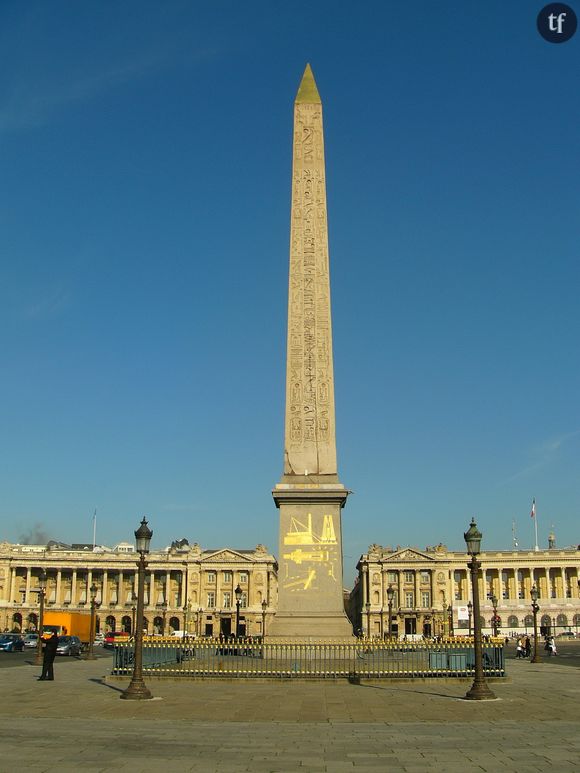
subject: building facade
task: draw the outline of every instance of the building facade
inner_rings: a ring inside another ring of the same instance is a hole
[[[470,633],[472,626],[470,603],[472,599],[471,580],[466,553],[450,551],[442,544],[422,550],[410,547],[394,549],[373,544],[357,563],[358,576],[350,598],[350,615],[356,631],[368,636],[387,638],[390,630],[392,636],[427,637]],[[518,550],[485,552],[480,554],[479,586],[482,624],[484,633],[492,633],[494,613],[498,616],[497,627],[502,634],[529,632],[533,630],[530,589],[535,585],[539,595],[538,624],[545,633],[557,633],[569,630],[580,632],[580,548],[559,549],[554,546],[547,550],[531,551]],[[391,591],[391,618],[389,622],[389,587]],[[491,600],[494,596],[497,601],[496,614]]]
[[[209,550],[181,539],[164,551],[150,553],[147,558],[143,628],[150,634],[182,630],[198,635],[214,635],[235,633],[237,607],[234,589],[239,586],[242,591],[239,614],[240,635],[261,635],[264,621],[267,627],[277,606],[277,562],[262,544],[251,550],[219,549]],[[73,545],[51,542],[46,545],[16,545],[0,542],[0,630],[33,631],[37,629],[39,612],[39,577],[46,572],[45,610],[90,610],[90,587],[96,586],[97,631],[134,631],[137,585],[137,555],[132,544],[122,543],[113,548]]]

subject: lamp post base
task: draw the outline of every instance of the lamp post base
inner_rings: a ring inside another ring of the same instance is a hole
[[[129,685],[120,695],[120,699],[131,700],[147,700],[153,698],[152,694],[146,686],[142,679],[133,679]]]
[[[495,694],[490,689],[485,681],[481,682],[482,681],[475,680],[472,686],[463,698],[467,700],[495,700],[496,698]]]

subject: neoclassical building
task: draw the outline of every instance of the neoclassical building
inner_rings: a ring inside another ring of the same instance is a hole
[[[268,622],[276,609],[277,593],[277,562],[262,544],[252,550],[220,549],[202,549],[197,543],[191,546],[186,540],[179,540],[163,551],[151,552],[148,556],[145,587],[144,627],[151,633],[173,630],[186,630],[190,633],[210,635],[235,633],[236,615],[235,589],[239,585],[242,592],[240,603],[240,633],[247,635],[262,634],[262,620]],[[45,609],[78,611],[90,608],[90,587],[96,586],[97,630],[133,631],[135,624],[135,611],[137,587],[137,558],[133,544],[122,543],[113,548],[88,545],[68,545],[51,541],[46,545],[17,545],[0,542],[0,630],[35,630],[38,624],[39,602],[39,576],[46,571]]]
[[[350,598],[350,615],[356,630],[370,636],[385,638],[389,632],[389,608],[388,591],[391,587],[391,635],[423,636],[445,635],[450,632],[467,634],[471,626],[471,581],[466,552],[449,551],[443,544],[421,550],[413,547],[393,548],[372,544],[357,564],[358,576]],[[557,549],[552,535],[549,549],[536,551],[510,550],[482,552],[479,558],[481,564],[479,585],[482,622],[484,633],[492,633],[493,597],[497,599],[498,628],[503,633],[531,631],[533,626],[530,590],[535,583],[539,594],[538,623],[545,632],[557,633],[565,630],[580,631],[580,547]]]

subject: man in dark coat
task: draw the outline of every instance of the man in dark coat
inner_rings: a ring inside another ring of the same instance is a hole
[[[54,680],[53,665],[56,653],[58,642],[58,636],[54,631],[52,635],[44,644],[44,651],[42,673],[38,680]]]

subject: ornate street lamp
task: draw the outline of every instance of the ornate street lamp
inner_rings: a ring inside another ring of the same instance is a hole
[[[388,641],[390,642],[392,638],[392,610],[395,591],[392,585],[389,585],[387,589],[388,609]]]
[[[44,607],[46,592],[47,575],[45,569],[43,568],[39,576],[38,584],[39,604],[38,640],[37,645],[37,649],[35,661],[35,665],[41,665],[43,661],[42,649],[44,617]]]
[[[370,602],[367,601],[365,604],[365,608],[367,616],[367,638],[371,639],[370,638],[371,634],[370,623],[370,614],[371,606]]]
[[[448,627],[449,635],[451,638],[454,634],[453,625],[453,608],[451,604],[449,604],[447,608],[448,620]]]
[[[466,699],[475,700],[482,700],[495,699],[495,696],[486,683],[483,671],[482,642],[478,579],[478,571],[481,563],[477,560],[480,550],[482,535],[478,530],[475,520],[473,517],[470,527],[464,535],[467,551],[471,557],[470,564],[472,587],[474,626],[474,640],[475,674],[473,685],[465,696]]]
[[[88,654],[87,652],[86,660],[92,660],[96,659],[94,652],[94,641],[96,633],[96,605],[97,607],[96,596],[98,589],[93,581],[89,589],[90,597],[90,636]]]
[[[534,634],[534,647],[533,656],[531,660],[532,663],[537,663],[542,661],[538,651],[538,636],[537,615],[540,608],[537,603],[538,595],[538,591],[535,584],[534,584],[530,592],[532,603]]]
[[[134,665],[132,678],[128,687],[120,694],[120,698],[134,700],[149,699],[153,697],[143,681],[142,668],[144,596],[146,557],[148,553],[153,532],[148,528],[146,519],[143,518],[140,527],[135,531],[136,549],[139,554],[138,569],[137,611],[137,622],[135,633]]]
[[[240,618],[240,606],[243,592],[239,584],[238,584],[234,591],[236,602],[236,618],[235,633],[236,639],[239,638],[240,624],[239,622]]]
[[[262,642],[266,641],[265,640],[265,633],[267,603],[268,602],[264,599],[261,604],[262,610]]]
[[[468,621],[469,633],[469,637],[471,637],[472,633],[472,620],[473,608],[473,604],[470,600],[467,605],[468,609]]]
[[[490,598],[492,605],[493,609],[492,626],[492,632],[494,637],[497,637],[498,633],[498,623],[497,606],[498,600],[494,593]]]

